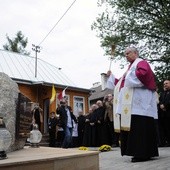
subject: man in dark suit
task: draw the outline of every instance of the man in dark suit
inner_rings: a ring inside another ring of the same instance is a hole
[[[159,122],[161,123],[160,125],[163,130],[164,138],[162,144],[164,146],[168,146],[169,148],[170,144],[170,80],[165,80],[164,83],[164,90],[161,94],[159,99],[160,103],[159,104],[160,109],[159,116],[160,114],[159,118]]]
[[[58,114],[60,118],[59,117],[60,121],[60,126],[63,128],[64,132],[64,137],[61,148],[67,148],[71,146],[72,142],[72,134],[73,126],[73,122],[74,120],[76,124],[77,122],[76,117],[74,115],[70,106],[68,106],[68,103],[66,99],[62,99],[64,100],[60,101],[60,105],[57,109],[57,114]]]

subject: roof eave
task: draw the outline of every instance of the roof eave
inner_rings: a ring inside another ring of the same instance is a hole
[[[20,79],[14,78],[11,79],[13,80],[17,83],[31,85],[39,85],[50,86],[54,85],[56,87],[63,89],[67,87],[68,87],[67,89],[78,91],[84,92],[87,93],[91,93],[92,91],[92,89],[88,89],[82,88],[71,86],[64,85],[51,83],[50,82],[38,81],[32,81]]]

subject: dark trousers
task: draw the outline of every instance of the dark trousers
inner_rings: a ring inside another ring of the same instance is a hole
[[[55,138],[56,132],[55,130],[49,130],[49,146],[51,147],[55,147],[56,137]]]

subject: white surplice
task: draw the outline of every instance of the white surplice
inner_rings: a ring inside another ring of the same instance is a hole
[[[143,59],[137,58],[133,63],[130,68],[127,72],[125,78],[124,87],[120,89],[120,87],[122,79],[120,79],[116,85],[115,87],[115,76],[112,74],[109,78],[107,82],[107,88],[112,89],[114,89],[114,106],[113,104],[114,110],[114,125],[115,131],[120,131],[120,129],[129,131],[130,129],[130,123],[131,115],[138,115],[152,117],[156,120],[158,118],[157,111],[156,96],[154,91],[149,90],[146,88],[144,86],[141,82],[137,77],[135,73],[137,65],[137,64]],[[120,116],[121,114],[121,118],[120,120]]]

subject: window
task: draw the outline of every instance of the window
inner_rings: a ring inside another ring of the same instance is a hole
[[[78,116],[78,112],[81,111],[83,111],[83,114],[85,110],[84,105],[84,97],[76,96],[74,96],[73,100],[74,106],[73,104],[74,109],[73,107],[73,112],[75,116]]]

